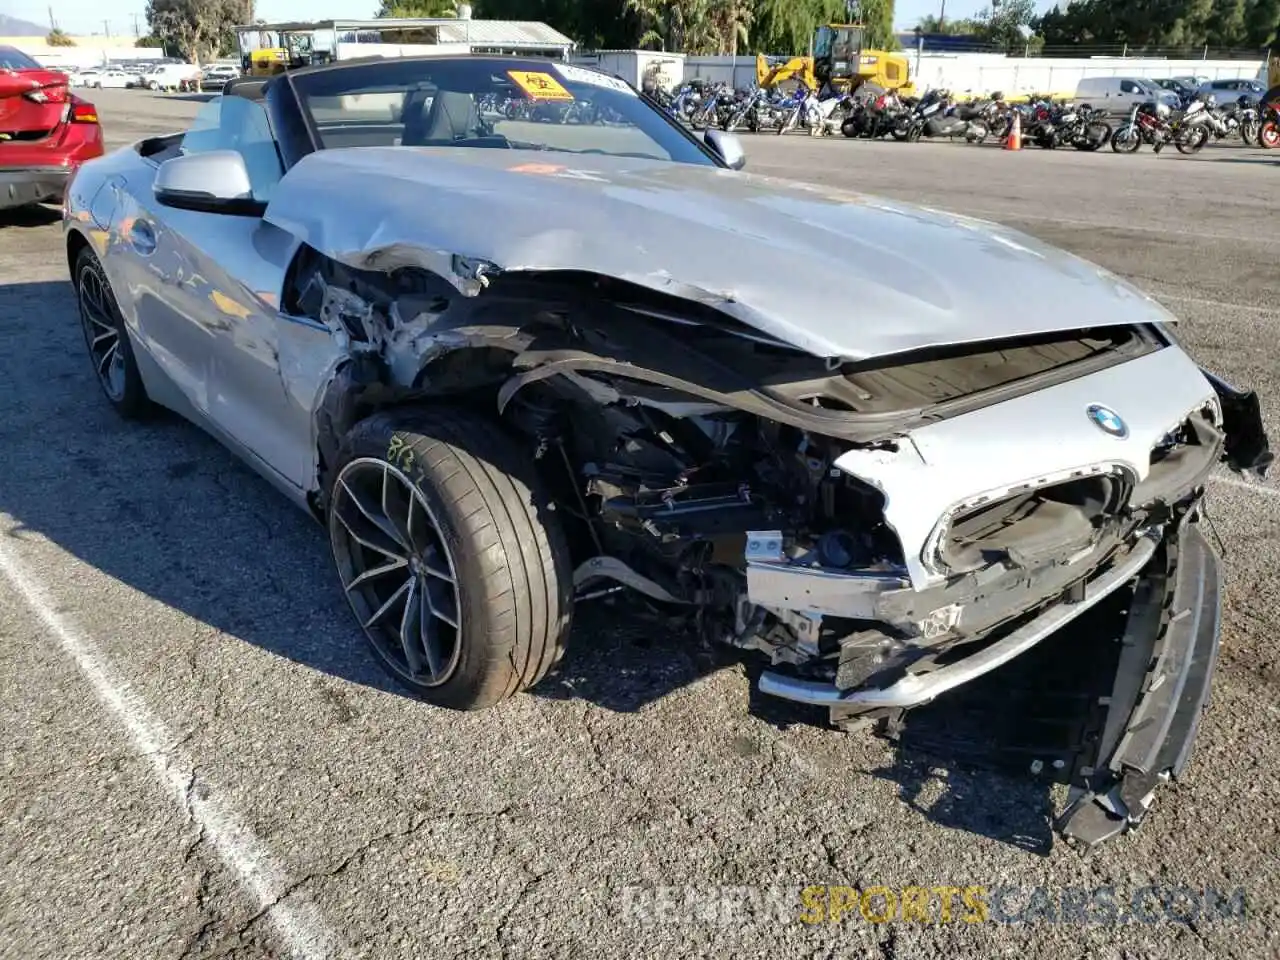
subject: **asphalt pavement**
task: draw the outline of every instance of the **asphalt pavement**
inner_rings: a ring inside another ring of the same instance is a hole
[[[605,610],[584,617],[565,665],[536,690],[482,714],[447,713],[402,696],[373,665],[337,587],[322,531],[200,431],[168,416],[141,427],[121,423],[99,395],[84,354],[56,211],[0,219],[0,802],[0,958],[353,957],[527,958],[620,957],[1260,957],[1280,954],[1277,655],[1280,488],[1215,476],[1208,507],[1227,560],[1223,647],[1209,709],[1185,780],[1162,791],[1142,828],[1094,851],[1052,842],[1045,815],[1061,788],[898,749],[864,734],[841,734],[753,697],[743,664]],[[903,144],[765,136],[747,138],[749,171],[876,193],[1003,222],[1076,252],[1134,281],[1178,313],[1187,348],[1227,379],[1259,389],[1269,431],[1280,439],[1276,155],[1218,144],[1194,158]],[[104,90],[94,94],[112,146],[185,124],[200,104],[193,98]],[[907,887],[928,887],[929,920],[880,920]],[[1015,273],[989,291],[1037,310],[1038,291]],[[1098,912],[1105,887],[1122,909]],[[875,258],[875,237],[849,255]]]

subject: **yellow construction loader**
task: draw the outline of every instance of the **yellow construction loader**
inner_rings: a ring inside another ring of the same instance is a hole
[[[908,57],[898,53],[863,48],[863,28],[861,24],[828,24],[818,28],[814,36],[813,56],[799,56],[788,58],[771,58],[759,53],[756,59],[757,85],[765,89],[772,89],[788,81],[796,81],[815,91],[826,85],[840,93],[851,93],[864,84],[870,84],[908,96],[915,93],[910,77]]]
[[[757,84],[761,89],[771,90],[788,81],[793,80],[803,84],[810,90],[817,90],[817,84],[814,74],[814,60],[810,57],[771,58],[759,53],[756,59]]]
[[[315,49],[314,30],[300,24],[301,29],[290,30],[287,26],[262,24],[235,28],[239,34],[243,72],[252,76],[267,76],[329,60],[329,51]]]
[[[913,95],[915,91],[910,75],[908,58],[900,53],[864,48],[864,26],[856,24],[828,24],[819,27],[815,33],[813,44],[813,73],[818,86],[829,85],[837,91],[851,93],[864,84],[873,84],[886,90],[893,90],[904,96]]]

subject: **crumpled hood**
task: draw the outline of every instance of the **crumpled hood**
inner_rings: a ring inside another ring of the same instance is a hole
[[[321,151],[304,158],[278,183],[264,219],[351,267],[383,269],[416,264],[440,272],[468,294],[480,292],[467,261],[487,261],[502,270],[580,270],[615,277],[663,292],[708,303],[768,334],[819,356],[861,359],[926,347],[1035,334],[1084,327],[1173,320],[1155,301],[1101,268],[1020,233],[988,222],[842,191],[710,167],[621,157],[496,149],[380,147]]]

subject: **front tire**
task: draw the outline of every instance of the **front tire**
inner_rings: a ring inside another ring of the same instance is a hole
[[[493,420],[454,407],[377,414],[356,425],[344,440],[328,498],[330,544],[345,593],[380,664],[398,682],[432,704],[464,711],[489,707],[539,682],[563,654],[570,627],[572,570],[566,542],[552,504],[544,495],[533,462]]]
[[[1096,120],[1086,125],[1082,138],[1076,140],[1074,146],[1083,152],[1093,152],[1098,150],[1111,139],[1112,131],[1110,125]]]
[[[1110,140],[1111,149],[1118,153],[1135,153],[1142,143],[1142,136],[1139,130],[1131,124],[1126,124],[1115,131]]]
[[[1208,129],[1202,126],[1197,126],[1188,131],[1184,131],[1175,141],[1175,147],[1181,153],[1188,155],[1195,154],[1204,147],[1210,136]]]
[[[117,412],[125,419],[140,419],[149,412],[150,405],[113,291],[99,260],[87,245],[77,256],[73,273],[82,329],[90,360],[101,389]]]
[[[1280,146],[1280,125],[1274,120],[1267,120],[1260,124],[1258,135],[1258,145],[1265,149],[1275,149]]]

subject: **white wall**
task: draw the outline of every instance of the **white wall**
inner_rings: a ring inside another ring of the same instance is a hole
[[[733,58],[726,56],[711,56],[685,57],[684,80],[700,77],[716,82],[728,81],[736,88],[747,89],[756,84],[756,62],[754,53]]]
[[[164,57],[164,51],[156,48],[145,48],[110,46],[85,46],[50,48],[43,46],[39,49],[26,51],[38,61],[49,66],[74,65],[82,68],[101,65],[109,61],[146,60],[160,59]]]
[[[1244,77],[1265,79],[1264,61],[1168,60],[1127,58],[1060,59],[1056,58],[1016,58],[990,54],[936,53],[925,52],[917,58],[915,52],[903,51],[910,61],[911,76],[919,89],[945,87],[956,93],[1001,91],[1006,95],[1033,93],[1073,94],[1078,81],[1086,76],[1121,76],[1164,77],[1197,75],[1211,79]],[[755,83],[755,56],[739,56],[735,64],[731,57],[689,57],[685,58],[684,78],[704,77],[714,81],[731,81],[736,88],[748,88]]]
[[[678,88],[687,72],[685,67],[686,59],[684,54],[633,50],[629,51],[598,51],[569,56],[570,63],[595,67],[621,77],[638,88],[642,87],[646,71],[653,70],[660,85],[668,89]]]
[[[1211,79],[1257,78],[1264,66],[1263,61],[1168,60],[1125,58],[1060,59],[1056,58],[1011,58],[981,54],[931,54],[926,51],[919,59],[910,55],[912,77],[921,89],[944,87],[956,93],[968,92],[983,93],[999,90],[1007,95],[1031,93],[1073,94],[1080,79],[1093,76],[1131,76],[1146,77],[1199,76]]]
[[[377,56],[388,57],[466,54],[470,52],[470,45],[463,43],[413,44],[348,43],[340,41],[337,45],[338,60],[346,60]]]

